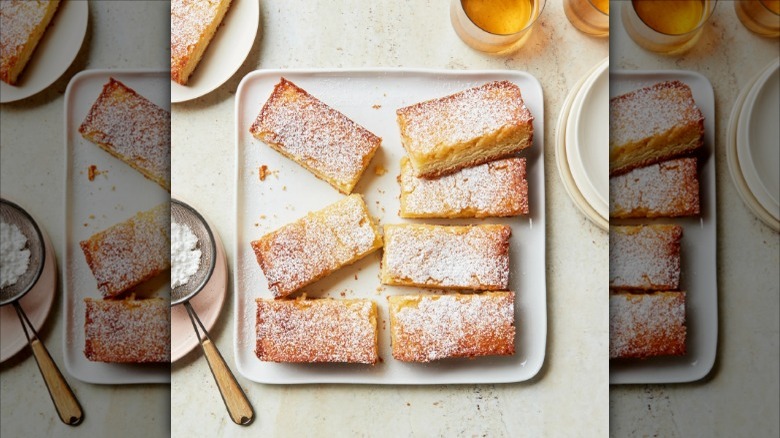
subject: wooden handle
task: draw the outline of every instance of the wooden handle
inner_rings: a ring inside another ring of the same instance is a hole
[[[38,338],[33,338],[30,343],[35,358],[58,414],[60,418],[65,424],[72,425],[76,425],[80,424],[83,418],[83,413],[80,405],[73,392],[49,354],[42,342]]]
[[[230,416],[235,423],[242,425],[248,425],[254,420],[254,412],[252,406],[216,347],[209,338],[204,338],[201,344],[210,367]]]

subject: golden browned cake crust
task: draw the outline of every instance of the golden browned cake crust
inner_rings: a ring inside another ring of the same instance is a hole
[[[509,239],[512,229],[508,226],[491,224],[471,226],[440,226],[420,224],[384,225],[384,250],[381,269],[381,280],[383,284],[409,286],[482,290],[503,290],[507,288],[509,275]]]
[[[684,355],[686,351],[686,292],[660,292],[636,294],[622,291],[610,294],[610,325],[609,329],[610,339],[610,358],[646,358],[655,356]]]
[[[407,218],[471,218],[515,216],[528,213],[528,187],[526,179],[526,158],[509,158],[463,169],[453,174],[434,179],[417,178],[408,157],[403,157],[401,164],[401,173],[398,179],[401,188],[399,216]]]
[[[329,362],[375,364],[378,360],[377,325],[377,314],[376,305],[372,300],[356,299],[319,299],[309,300],[303,299],[287,300],[257,299],[257,334],[256,355],[260,360],[278,362],[299,362],[310,363]]]
[[[126,221],[113,226],[92,236],[88,239],[80,242],[86,261],[97,281],[97,286],[104,297],[115,297],[170,268],[170,209],[168,204],[162,204],[151,210],[140,212]]]
[[[356,123],[343,114],[327,105],[283,77],[274,90],[250,129],[251,134],[292,160],[296,162],[343,193],[350,194],[374,155],[381,143],[381,139]]]
[[[170,125],[170,113],[154,104],[119,81],[111,78],[92,107],[79,129],[84,138],[92,142],[140,172],[170,192],[170,150],[171,146]]]
[[[610,218],[640,218],[673,217],[696,215],[700,213],[699,190],[699,183],[697,171],[697,160],[693,158],[682,158],[663,162],[645,167],[635,169],[625,174],[610,178]]]
[[[113,300],[94,300],[86,297],[85,334],[86,343],[84,352],[88,360],[100,362],[123,363],[169,362],[171,358],[170,303],[161,298]]]
[[[508,157],[523,149],[531,146],[533,134],[533,117],[523,101],[519,87],[509,81],[496,81],[444,97],[423,102],[397,110],[397,120],[400,130],[402,143],[408,154],[418,177],[433,178],[455,172],[461,169]]]
[[[204,53],[230,6],[232,0],[171,0],[171,79],[179,84],[186,85],[190,76],[200,61]]]
[[[656,290],[677,290],[679,286],[680,274],[680,243],[683,232],[682,227],[675,225],[642,225],[638,226],[614,226],[610,228],[609,262],[610,288],[623,289]]]
[[[610,100],[610,175],[616,175],[637,168],[691,153],[703,145],[704,117],[694,101],[690,87],[679,81],[668,81],[634,91],[614,98]]]
[[[298,220],[251,242],[259,264],[268,282],[269,289],[276,298],[284,297],[344,266],[351,264],[382,246],[382,240],[361,195],[353,194],[321,210],[313,212]]]
[[[25,67],[56,12],[60,1],[2,0],[0,4],[0,80],[12,85],[16,84],[19,75]]]
[[[480,294],[430,295],[389,296],[391,338],[393,357],[398,360],[410,362],[428,362],[444,358],[485,356],[494,355],[511,355],[515,353],[514,342],[515,334],[514,315],[514,292],[485,292]]]

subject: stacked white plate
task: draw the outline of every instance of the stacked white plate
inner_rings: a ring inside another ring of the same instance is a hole
[[[738,96],[731,114],[727,139],[727,153],[729,168],[735,185],[744,202],[753,213],[774,230],[780,232],[780,59],[775,59],[752,80],[747,85]]]
[[[556,158],[557,166],[567,192],[584,215],[602,229],[608,230],[609,190],[608,174],[609,150],[609,57],[598,64],[572,88],[562,107],[557,126],[556,147]]]

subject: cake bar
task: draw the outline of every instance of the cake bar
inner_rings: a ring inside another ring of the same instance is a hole
[[[170,303],[161,298],[113,300],[94,300],[86,297],[85,332],[85,354],[88,360],[100,362],[123,363],[170,362],[171,353]]]
[[[679,81],[668,81],[634,91],[614,98],[610,100],[610,176],[626,172],[635,168],[652,164],[694,152],[703,145],[704,117],[694,101],[691,90],[687,85]]]
[[[97,281],[97,287],[104,297],[110,298],[115,297],[170,268],[170,209],[168,204],[162,204],[150,210],[140,212],[126,221],[113,226],[92,236],[80,244],[88,265]]]
[[[693,158],[683,158],[663,162],[635,169],[625,174],[610,178],[610,218],[640,218],[673,217],[698,215],[700,211],[699,184],[697,172],[697,160]]]
[[[231,4],[231,0],[171,0],[171,51],[170,55],[171,65],[171,79],[182,85],[186,85],[190,76],[200,61],[205,51],[228,10]]]
[[[16,85],[19,75],[24,69],[55,14],[61,1],[2,0],[0,4],[0,80],[12,85]]]
[[[503,290],[507,288],[509,275],[509,238],[511,234],[511,227],[503,225],[451,226],[440,226],[420,224],[384,225],[385,244],[381,270],[381,283],[391,285],[482,290]]]
[[[289,300],[257,299],[257,332],[256,355],[261,361],[314,363],[329,362],[375,364],[378,360],[377,327],[377,314],[376,305],[373,301],[361,299],[304,299]]]
[[[362,196],[355,193],[321,210],[313,212],[298,220],[251,242],[259,264],[268,282],[268,288],[276,298],[284,297],[344,266],[351,264],[382,246],[382,239],[368,212]]]
[[[610,321],[609,330],[610,342],[609,353],[610,359],[619,358],[646,358],[655,356],[684,355],[686,351],[686,293],[665,291],[650,293],[642,293],[636,294],[623,291],[610,294]]]
[[[402,144],[418,177],[433,178],[456,172],[461,169],[508,157],[532,145],[533,117],[523,101],[519,86],[507,81],[496,81],[440,98],[419,103],[397,110],[397,120],[400,130]]]
[[[511,355],[515,353],[514,292],[485,292],[477,294],[389,296],[391,341],[393,357],[398,360],[410,362],[428,362],[444,358],[485,356],[494,355]]]
[[[616,226],[610,227],[609,261],[609,288],[624,289],[655,290],[677,290],[679,286],[680,274],[680,243],[683,232],[682,227],[675,225],[643,225],[639,226]]]
[[[82,136],[132,167],[170,192],[170,156],[171,146],[170,113],[159,107],[119,81],[110,78],[79,128]]]
[[[283,77],[274,88],[273,92],[250,129],[252,135],[330,184],[344,194],[350,194],[381,144],[381,139],[356,123],[343,114],[327,105]]]
[[[400,204],[400,216],[406,218],[471,218],[515,216],[528,213],[528,185],[526,179],[526,158],[509,158],[463,169],[453,174],[434,179],[417,178],[408,157],[403,157],[401,164],[401,173],[398,179],[401,187]]]

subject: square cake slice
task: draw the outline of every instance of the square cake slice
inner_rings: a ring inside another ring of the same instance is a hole
[[[55,14],[61,1],[2,0],[0,4],[0,80],[12,85],[16,85],[19,76],[27,64]]]
[[[619,358],[646,358],[655,356],[684,355],[686,351],[686,293],[665,291],[650,293],[632,293],[621,291],[610,294],[610,322],[609,326],[610,348],[610,359]]]
[[[461,169],[508,157],[532,145],[533,133],[533,117],[523,101],[520,88],[509,81],[495,81],[444,97],[415,104],[397,110],[397,120],[400,130],[402,144],[418,177],[433,178],[456,172]]]
[[[97,282],[97,287],[104,297],[111,298],[116,297],[145,281],[154,277],[170,268],[170,208],[168,204],[162,204],[150,210],[140,212],[126,221],[112,226],[79,243],[87,262]]]
[[[350,194],[381,144],[381,139],[353,121],[343,114],[327,105],[283,77],[275,88],[250,129],[251,134],[282,154],[305,168],[344,194]]]
[[[528,213],[528,185],[526,179],[526,158],[509,158],[463,169],[455,173],[435,179],[418,178],[408,158],[404,156],[401,163],[401,173],[398,178],[401,188],[399,216],[406,218],[473,218],[514,216]]]
[[[304,299],[287,300],[257,299],[256,328],[257,332],[256,355],[262,361],[303,363],[314,363],[329,362],[375,364],[378,360],[377,311],[374,301],[362,299]]]
[[[250,243],[268,283],[268,288],[276,298],[284,297],[344,266],[351,264],[383,246],[382,239],[368,211],[362,196],[355,194],[347,197],[318,211],[312,212],[295,222],[286,225]]]
[[[609,288],[643,290],[675,290],[679,289],[680,273],[680,245],[683,232],[682,227],[678,225],[642,225],[638,226],[616,226],[610,227],[609,261]]]
[[[515,333],[514,292],[486,292],[478,294],[429,295],[389,296],[390,326],[393,357],[398,360],[409,362],[428,362],[445,358],[486,356],[495,355],[512,355],[515,351],[514,343]]]
[[[85,332],[85,355],[89,361],[121,363],[170,362],[171,354],[170,303],[162,298],[113,300],[94,300],[86,297]]]
[[[384,251],[381,268],[381,283],[390,285],[481,290],[504,290],[508,288],[509,270],[509,238],[512,230],[509,226],[489,224],[472,226],[441,226],[420,224],[384,225]]]
[[[84,138],[94,143],[170,192],[171,146],[170,113],[156,105],[119,81],[110,78],[79,128],[80,132]]]
[[[610,218],[640,218],[673,217],[698,215],[700,211],[699,184],[696,158],[683,158],[663,162],[635,169],[625,174],[610,178]]]
[[[645,166],[694,152],[703,145],[704,125],[704,117],[694,101],[690,87],[679,81],[667,81],[610,99],[610,160],[609,167],[611,176],[624,173],[635,168]]]
[[[211,40],[219,27],[231,4],[231,0],[171,0],[171,30],[170,41],[171,79],[179,84],[186,85],[190,76],[199,63]]]

